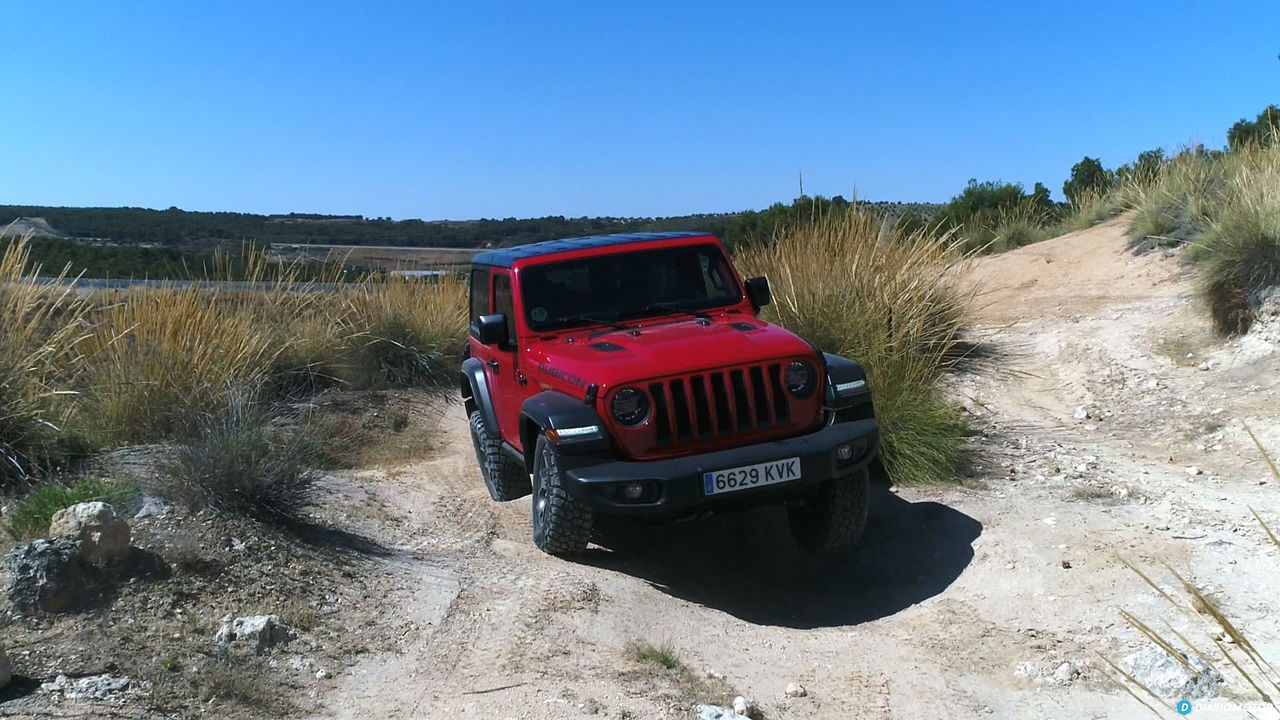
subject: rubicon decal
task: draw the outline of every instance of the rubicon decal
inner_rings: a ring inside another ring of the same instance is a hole
[[[580,387],[584,387],[588,384],[584,379],[571,373],[553,367],[548,364],[542,363],[537,366],[540,373],[560,379],[572,385]]]

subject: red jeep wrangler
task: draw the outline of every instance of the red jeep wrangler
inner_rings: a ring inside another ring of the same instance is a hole
[[[493,500],[510,501],[532,493],[533,541],[545,552],[570,555],[587,547],[596,515],[622,515],[664,519],[772,503],[786,503],[795,540],[805,550],[834,555],[854,548],[865,525],[869,492],[867,466],[879,452],[879,434],[864,370],[855,362],[821,352],[790,332],[759,319],[758,311],[772,300],[766,277],[740,280],[718,238],[698,233],[653,233],[563,239],[479,253],[474,257],[470,280],[470,341],[461,369],[461,389],[482,474]]]

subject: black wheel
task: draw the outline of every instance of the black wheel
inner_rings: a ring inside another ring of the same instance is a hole
[[[534,543],[541,550],[554,555],[571,555],[585,550],[592,533],[593,519],[591,510],[568,494],[563,487],[558,452],[545,436],[539,435],[535,449],[531,511]]]
[[[509,456],[502,450],[500,437],[490,430],[481,412],[477,410],[470,414],[471,433],[477,460],[487,488],[492,498],[497,501],[511,501],[531,493],[530,479],[523,465]]]
[[[846,556],[857,547],[866,525],[869,501],[869,476],[864,468],[849,476],[828,481],[815,496],[788,508],[789,521],[793,536],[798,546],[805,551],[824,556],[835,557]]]

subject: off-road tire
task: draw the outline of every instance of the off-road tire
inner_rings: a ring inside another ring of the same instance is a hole
[[[592,535],[593,517],[590,509],[567,493],[563,486],[558,451],[544,436],[540,434],[535,447],[533,482],[533,495],[531,506],[532,533],[534,544],[543,551],[553,555],[573,555],[584,551]]]
[[[838,558],[848,556],[857,547],[866,525],[870,492],[868,471],[862,469],[849,476],[830,480],[813,496],[788,508],[789,521],[793,537],[801,549],[819,556]]]
[[[492,498],[497,501],[504,502],[521,498],[531,493],[531,481],[523,465],[502,451],[500,436],[490,430],[481,412],[477,410],[470,414],[470,423],[473,445],[485,484]]]

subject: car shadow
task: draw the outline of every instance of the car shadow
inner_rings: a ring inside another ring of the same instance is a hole
[[[670,595],[717,609],[751,623],[803,629],[852,625],[886,617],[943,592],[969,566],[974,554],[971,544],[983,531],[979,521],[943,504],[932,502],[908,502],[882,485],[873,485],[869,519],[861,545],[854,556],[843,562],[822,562],[798,550],[792,541],[784,508],[770,507],[666,525],[613,527],[599,541],[602,545],[582,555],[579,562],[631,575]]]

